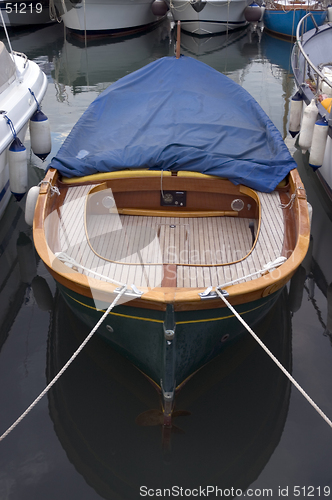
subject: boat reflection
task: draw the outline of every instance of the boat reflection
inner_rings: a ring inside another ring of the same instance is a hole
[[[144,33],[121,38],[106,37],[95,40],[87,40],[86,44],[67,33],[62,49],[54,60],[55,67],[54,78],[58,84],[70,86],[75,94],[95,87],[98,91],[103,89],[123,76],[136,70],[159,57],[170,55],[170,24],[167,20],[156,28]]]
[[[42,308],[52,308],[52,298],[46,281],[41,276],[37,276],[37,264],[40,259],[34,248],[31,227],[26,224],[24,216],[24,210],[25,198],[18,202],[12,196],[5,210],[1,220],[0,232],[0,351],[5,343],[14,322],[23,304],[26,306],[35,303]],[[37,170],[29,166],[29,185],[38,183],[41,178],[42,173]]]
[[[233,72],[245,68],[250,62],[252,57],[256,57],[259,52],[259,40],[258,33],[252,31],[252,27],[237,31],[233,31],[209,37],[198,37],[185,32],[181,32],[181,54],[196,58],[208,65],[221,72],[228,75]]]
[[[169,488],[173,485],[190,488],[213,484],[225,488],[240,488],[244,490],[256,479],[269,460],[281,437],[288,410],[290,383],[265,353],[249,335],[200,370],[177,394],[175,413],[178,417],[175,421],[176,427],[168,428],[158,425],[159,396],[147,379],[126,360],[97,337],[93,337],[71,366],[49,392],[49,409],[56,433],[69,459],[88,484],[102,497],[108,499],[120,498],[137,499],[142,484],[152,488]],[[47,373],[48,383],[55,376],[88,334],[86,327],[70,312],[59,293],[57,295],[49,334],[47,356]],[[291,327],[286,288],[275,306],[255,330],[288,371],[291,366]]]
[[[308,254],[301,267],[305,266],[305,273],[302,271],[303,276],[305,275],[305,287],[304,292],[312,303],[315,309],[324,334],[329,335],[332,343],[332,272],[331,259],[332,237],[332,203],[328,194],[325,190],[318,176],[318,171],[315,172],[309,164],[309,152],[302,154],[301,150],[297,149],[294,155],[301,178],[305,186],[308,200],[312,207],[311,242]],[[327,311],[326,315],[321,312],[317,306],[315,298],[316,292],[316,286],[327,300]]]

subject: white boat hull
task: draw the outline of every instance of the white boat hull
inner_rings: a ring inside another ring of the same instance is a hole
[[[0,97],[0,128],[0,217],[1,217],[9,201],[11,195],[9,183],[8,149],[13,140],[13,134],[11,129],[6,120],[5,115],[9,118],[12,123],[16,133],[23,143],[28,125],[29,120],[37,108],[36,101],[28,89],[30,88],[34,93],[37,100],[40,104],[47,89],[47,78],[36,63],[28,60],[25,56],[15,55],[14,57],[17,67],[17,75],[10,85],[1,92]]]
[[[86,0],[74,5],[68,0],[56,0],[55,5],[60,4],[59,11],[66,28],[80,32],[98,33],[103,32],[110,32],[119,33],[124,31],[135,32],[146,28],[162,19],[162,17],[155,16],[152,11],[151,5],[153,0]]]
[[[198,35],[209,35],[217,33],[221,33],[236,29],[242,28],[248,25],[244,15],[244,10],[250,2],[246,0],[209,0],[200,3],[204,7],[199,11],[195,10],[195,5],[199,2],[186,2],[183,0],[173,0],[169,2],[174,21],[181,21],[181,28],[186,31]]]

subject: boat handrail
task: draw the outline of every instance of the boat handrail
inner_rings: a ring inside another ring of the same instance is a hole
[[[25,68],[28,62],[28,59],[27,55],[21,52],[13,51],[13,53],[15,56],[22,57],[24,59],[24,63],[23,68]]]
[[[310,16],[315,26],[316,34],[319,30],[319,27],[316,22],[311,12],[307,13],[299,22],[297,26],[296,33],[296,45],[301,52],[305,60],[310,67],[315,73],[317,77],[317,90],[319,87],[319,78],[321,79],[332,88],[332,82],[326,77],[323,74],[312,62],[308,56],[305,52],[302,45],[304,31],[302,28],[304,21]]]

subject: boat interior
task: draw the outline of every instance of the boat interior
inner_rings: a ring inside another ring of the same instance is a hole
[[[287,255],[295,246],[295,238],[285,233],[283,204],[288,204],[289,198],[287,186],[270,193],[260,193],[241,185],[237,186],[227,180],[188,172],[122,171],[109,174],[100,174],[80,179],[65,179],[59,184],[61,196],[51,196],[47,216],[45,220],[45,234],[49,248],[56,255],[60,254],[67,256],[63,261],[75,271],[102,280],[128,284],[150,289],[158,287],[196,288],[221,285],[256,272],[278,257]],[[241,281],[251,280],[254,276]]]

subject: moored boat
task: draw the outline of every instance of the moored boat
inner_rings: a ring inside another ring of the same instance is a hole
[[[330,199],[332,199],[332,126],[331,122],[332,82],[332,27],[330,23],[322,26],[317,26],[313,29],[303,34],[302,25],[305,21],[305,17],[297,27],[297,40],[292,53],[292,67],[298,91],[293,98],[290,120],[290,131],[294,136],[299,132],[298,143],[303,152],[310,151],[309,163],[315,171]],[[302,118],[302,110],[303,102],[305,104]]]
[[[79,36],[86,37],[105,35],[112,36],[118,36],[131,34],[146,30],[161,22],[167,11],[166,3],[163,12],[153,9],[153,3],[157,0],[67,0],[50,0],[51,9],[55,12],[55,16],[57,19],[61,18],[66,28]]]
[[[35,152],[43,158],[50,152],[50,136],[47,118],[41,111],[39,106],[47,90],[47,77],[35,62],[31,61],[22,53],[11,51],[11,55],[7,50],[4,44],[0,40],[0,164],[0,218],[8,203],[12,192],[18,199],[23,197],[28,188],[26,150],[23,144],[28,125],[31,124],[31,139],[35,146]],[[41,116],[42,121],[38,121]]]
[[[134,363],[162,392],[166,417],[170,415],[175,393],[191,375],[243,334],[243,327],[220,299],[224,295],[251,326],[268,312],[306,254],[310,231],[306,195],[294,162],[278,131],[255,100],[235,82],[197,60],[182,56],[162,58],[123,78],[104,91],[82,116],[51,163],[38,194],[33,224],[34,240],[37,251],[56,281],[67,303],[92,328],[117,296],[120,300],[97,332]]]
[[[73,364],[48,393],[48,407],[57,437],[71,464],[97,494],[106,499],[119,498],[136,499],[140,486],[147,485],[152,488],[164,488],[179,484],[193,488],[209,484],[222,485],[227,496],[227,488],[240,489],[244,492],[257,478],[277,448],[283,433],[289,407],[290,383],[281,371],[277,370],[271,361],[253,339],[247,337],[241,341],[241,349],[231,348],[207,365],[177,395],[174,421],[172,429],[165,428],[157,417],[161,414],[159,397],[144,377],[125,360],[94,336]],[[60,295],[56,293],[55,306],[50,323],[47,351],[47,381],[53,379],[88,333],[86,326],[72,314]],[[290,370],[292,363],[292,332],[287,293],[285,288],[274,307],[256,328],[257,333],[275,354],[285,367]],[[206,457],[202,468],[202,456]]]
[[[210,35],[220,33],[225,33],[229,31],[243,28],[249,25],[246,16],[246,11],[252,0],[196,0],[192,1],[172,0],[166,0],[175,22],[180,21],[183,30],[196,35]]]
[[[327,9],[321,1],[313,0],[268,0],[265,7],[263,19],[265,29],[279,36],[290,38],[295,38],[297,26],[300,20],[310,12],[311,12],[316,25],[322,25],[326,19],[327,13]],[[305,29],[309,30],[315,27],[311,17],[306,18]]]

